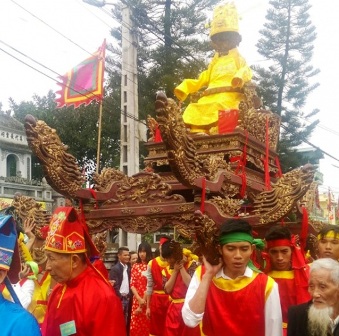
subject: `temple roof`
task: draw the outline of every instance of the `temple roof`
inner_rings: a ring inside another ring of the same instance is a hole
[[[14,131],[15,130],[19,131],[24,132],[24,125],[16,119],[6,113],[2,112],[0,112],[0,127],[1,129],[12,130]]]

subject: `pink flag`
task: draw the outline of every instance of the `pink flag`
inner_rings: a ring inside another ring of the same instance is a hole
[[[105,58],[106,40],[104,40],[102,46],[91,56],[73,68],[63,76],[60,77],[62,82],[57,82],[62,88],[56,93],[60,95],[60,97],[56,99],[57,107],[59,108],[72,105],[76,108],[83,104],[86,106],[94,100],[101,101],[103,97],[103,86],[105,62]]]

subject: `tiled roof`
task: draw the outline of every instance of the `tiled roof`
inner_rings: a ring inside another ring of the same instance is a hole
[[[1,113],[0,111],[0,128],[4,128],[8,129],[24,131],[24,125],[20,122],[11,116],[6,113]]]

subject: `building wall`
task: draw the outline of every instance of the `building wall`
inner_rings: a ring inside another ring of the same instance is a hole
[[[36,202],[41,203],[44,209],[48,212],[52,212],[56,204],[64,202],[63,197],[55,192],[47,183],[44,178],[42,181],[32,180],[32,156],[31,151],[28,145],[26,136],[23,125],[13,118],[8,115],[0,114],[0,209],[9,206],[12,202],[14,195],[18,193],[22,195],[34,198]],[[12,170],[9,169],[9,161],[12,159],[15,163]]]

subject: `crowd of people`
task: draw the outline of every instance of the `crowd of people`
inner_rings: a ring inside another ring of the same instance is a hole
[[[142,242],[136,251],[131,251],[126,247],[119,247],[117,256],[118,260],[109,273],[101,271],[98,265],[98,252],[91,239],[84,224],[73,207],[60,207],[53,214],[45,244],[46,263],[44,271],[33,261],[22,263],[18,254],[20,240],[16,231],[17,226],[12,216],[0,216],[0,279],[1,283],[0,310],[1,335],[26,335],[61,336],[65,335],[168,336],[232,335],[237,336],[320,336],[339,335],[339,226],[326,225],[317,236],[317,259],[310,263],[306,259],[295,238],[285,225],[272,226],[267,232],[264,240],[266,249],[262,252],[264,261],[262,269],[252,260],[256,247],[261,241],[254,238],[249,223],[239,218],[229,220],[220,227],[218,241],[219,263],[215,265],[207,261],[204,256],[197,256],[170,237],[162,237],[159,244],[159,255],[154,257],[150,244]],[[44,288],[42,279],[48,279],[48,289]],[[25,229],[31,231],[32,225],[25,224]],[[36,309],[44,295],[43,305]],[[25,287],[26,282],[32,283]]]
[[[273,226],[266,232],[265,243],[254,238],[250,224],[243,219],[235,218],[220,225],[217,245],[220,261],[213,265],[203,255],[197,256],[170,237],[161,237],[159,245],[159,256],[154,257],[149,243],[142,242],[136,251],[131,251],[126,247],[119,247],[116,264],[108,272],[88,233],[86,225],[73,207],[59,207],[53,214],[40,258],[35,260],[29,251],[35,238],[32,232],[35,224],[30,218],[24,223],[25,243],[22,234],[18,235],[18,226],[11,215],[0,215],[0,336],[70,336],[217,336],[221,335],[238,336],[339,336],[339,226],[324,226],[317,238],[317,260],[308,263],[304,252],[286,226]],[[212,44],[216,52],[207,70],[201,73],[197,79],[186,79],[174,89],[174,93],[180,102],[185,101],[188,95],[197,93],[200,89],[205,88],[197,102],[191,102],[183,112],[183,120],[191,133],[202,135],[229,132],[237,125],[239,116],[239,103],[245,99],[243,89],[251,80],[253,74],[236,47],[242,42],[238,29],[238,14],[233,2],[217,7],[214,11],[210,35]],[[252,260],[257,246],[266,247],[263,253],[264,263],[261,267]],[[25,260],[20,260],[18,246],[25,255]]]

